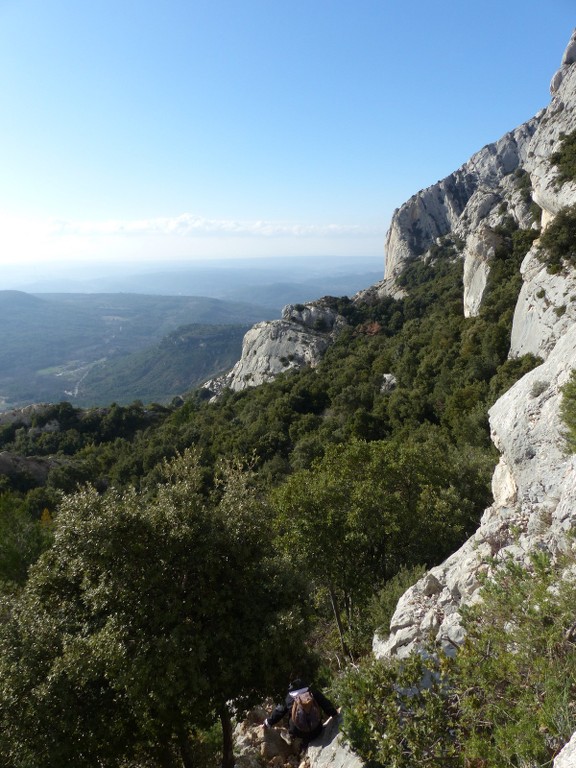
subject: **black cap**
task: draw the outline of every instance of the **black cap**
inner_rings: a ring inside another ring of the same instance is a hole
[[[288,690],[291,691],[297,690],[308,687],[307,683],[305,683],[302,679],[298,678],[294,679],[289,685]]]

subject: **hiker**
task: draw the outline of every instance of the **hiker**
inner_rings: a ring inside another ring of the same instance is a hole
[[[284,704],[278,704],[271,715],[265,719],[263,724],[264,728],[269,728],[277,723],[288,714],[289,718],[288,729],[291,736],[302,740],[302,749],[306,748],[309,742],[316,738],[321,732],[323,728],[323,713],[331,717],[338,717],[338,711],[330,701],[318,690],[309,686],[302,679],[297,679],[290,683]]]

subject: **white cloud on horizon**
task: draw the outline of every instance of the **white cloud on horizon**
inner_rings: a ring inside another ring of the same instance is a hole
[[[340,224],[330,224],[324,225],[278,222],[261,220],[249,221],[214,219],[187,213],[172,217],[163,217],[135,220],[77,221],[51,220],[49,230],[50,235],[69,235],[92,236],[153,235],[200,236],[215,235],[281,237],[359,237],[383,234],[382,228]]]
[[[384,244],[384,229],[357,225],[288,223],[262,220],[252,221],[213,219],[188,213],[172,217],[159,217],[146,219],[72,220],[12,216],[0,213],[0,264],[48,264],[56,262],[117,261],[152,261],[245,256],[336,255],[377,255]]]

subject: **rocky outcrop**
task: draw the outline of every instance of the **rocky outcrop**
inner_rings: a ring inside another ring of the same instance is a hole
[[[496,250],[502,241],[502,237],[484,222],[467,237],[464,249],[463,288],[464,317],[473,317],[478,314],[490,270],[490,262],[494,257]]]
[[[565,454],[559,410],[562,387],[576,363],[576,325],[556,347],[546,362],[522,378],[491,408],[490,417],[493,441],[502,454],[493,478],[494,504],[486,510],[476,533],[455,553],[442,564],[432,569],[400,599],[387,636],[376,636],[373,647],[376,656],[394,655],[403,657],[432,637],[450,654],[463,641],[459,607],[474,600],[480,587],[480,577],[490,571],[494,558],[498,561],[510,556],[528,565],[530,552],[542,547],[553,553],[569,546],[568,533],[576,527],[576,457]]]
[[[307,756],[307,764],[301,768],[363,768],[364,764],[357,755],[352,752],[342,740],[337,719],[331,719],[327,724],[321,736],[309,746]]]
[[[427,258],[431,247],[448,234],[463,248],[466,259],[465,294],[466,312],[469,316],[477,311],[486,282],[488,261],[491,255],[494,243],[489,231],[501,224],[509,216],[522,228],[537,226],[534,217],[535,212],[527,187],[529,183],[524,169],[531,141],[544,115],[544,111],[498,141],[486,146],[459,169],[444,179],[416,194],[394,212],[386,241],[386,264],[384,281],[356,295],[358,300],[368,300],[375,295],[400,297],[404,293],[395,281],[407,263],[417,258]]]
[[[477,598],[481,576],[503,558],[510,556],[526,564],[531,551],[542,547],[553,554],[573,545],[569,534],[576,528],[576,458],[565,453],[560,414],[561,391],[576,363],[576,317],[571,298],[576,295],[576,276],[572,269],[551,276],[538,259],[537,242],[526,257],[522,267],[524,283],[515,311],[511,355],[530,352],[543,358],[545,362],[516,383],[491,409],[490,420],[493,440],[502,455],[493,477],[493,504],[485,512],[475,535],[441,565],[433,569],[401,598],[392,620],[389,635],[382,633],[374,639],[374,654],[404,656],[431,637],[437,639],[449,653],[463,640],[459,609]],[[556,79],[551,107],[537,119],[531,139],[521,153],[532,180],[534,195],[544,212],[543,219],[546,225],[561,208],[576,203],[576,186],[570,182],[559,187],[556,181],[557,172],[550,160],[550,154],[557,149],[560,135],[573,130],[576,124],[576,39],[573,35],[563,61],[561,78]],[[484,225],[469,232],[467,243],[482,242]]]
[[[270,381],[282,373],[307,367],[316,367],[322,358],[326,350],[346,324],[345,319],[328,306],[328,299],[322,299],[305,305],[287,305],[283,310],[281,320],[261,322],[255,325],[244,336],[241,358],[229,373],[206,383],[204,387],[217,396],[226,388],[238,391]]]
[[[254,709],[246,719],[237,725],[234,736],[236,757],[235,768],[310,768],[363,768],[364,763],[343,743],[339,729],[339,719],[329,718],[321,735],[310,744],[304,755],[300,755],[298,742],[293,743],[286,728],[276,728],[264,729],[261,724],[266,714],[265,709]]]
[[[544,357],[548,355],[556,342],[576,320],[576,302],[572,299],[576,294],[576,277],[575,273],[549,274],[539,259],[537,241],[525,258],[522,267],[523,285],[515,311],[511,348],[511,354],[515,356],[529,352]],[[576,33],[571,39],[559,71],[553,80],[553,98],[531,142],[525,167],[530,176],[534,199],[542,210],[542,225],[545,229],[560,210],[576,203],[576,182],[566,182],[559,186],[557,180],[557,171],[549,156],[559,148],[561,136],[576,130],[576,68],[574,58],[576,47]]]
[[[497,210],[504,200],[509,200],[510,211],[518,221],[528,224],[530,220],[529,206],[519,193],[517,179],[513,174],[523,163],[527,155],[527,146],[541,118],[537,117],[504,136],[497,142],[486,146],[459,169],[443,180],[415,195],[394,213],[386,242],[386,278],[394,277],[401,272],[406,261],[424,254],[436,240],[450,233],[466,233],[475,231],[479,224],[494,219],[497,223],[503,216]]]
[[[546,358],[557,342],[576,321],[576,303],[573,298],[576,294],[576,273],[570,272],[559,274],[550,274],[540,259],[537,242],[526,255],[521,268],[523,283],[514,314],[510,355],[515,357],[530,353],[542,358]]]
[[[534,199],[545,213],[543,225],[547,225],[547,216],[556,214],[560,209],[573,201],[576,191],[576,183],[568,182],[559,187],[556,182],[557,173],[550,161],[550,155],[558,146],[562,133],[569,133],[576,128],[576,103],[574,96],[576,85],[576,31],[572,36],[563,57],[561,67],[553,77],[551,85],[552,99],[529,151],[526,167],[531,177]]]

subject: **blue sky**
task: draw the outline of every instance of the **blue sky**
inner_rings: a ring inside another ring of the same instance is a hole
[[[357,0],[0,0],[0,263],[110,260],[161,261],[240,256],[340,255],[365,257],[383,255],[384,236],[394,209],[420,189],[449,174],[482,147],[529,118],[549,102],[548,86],[576,22],[572,0],[455,2]]]

